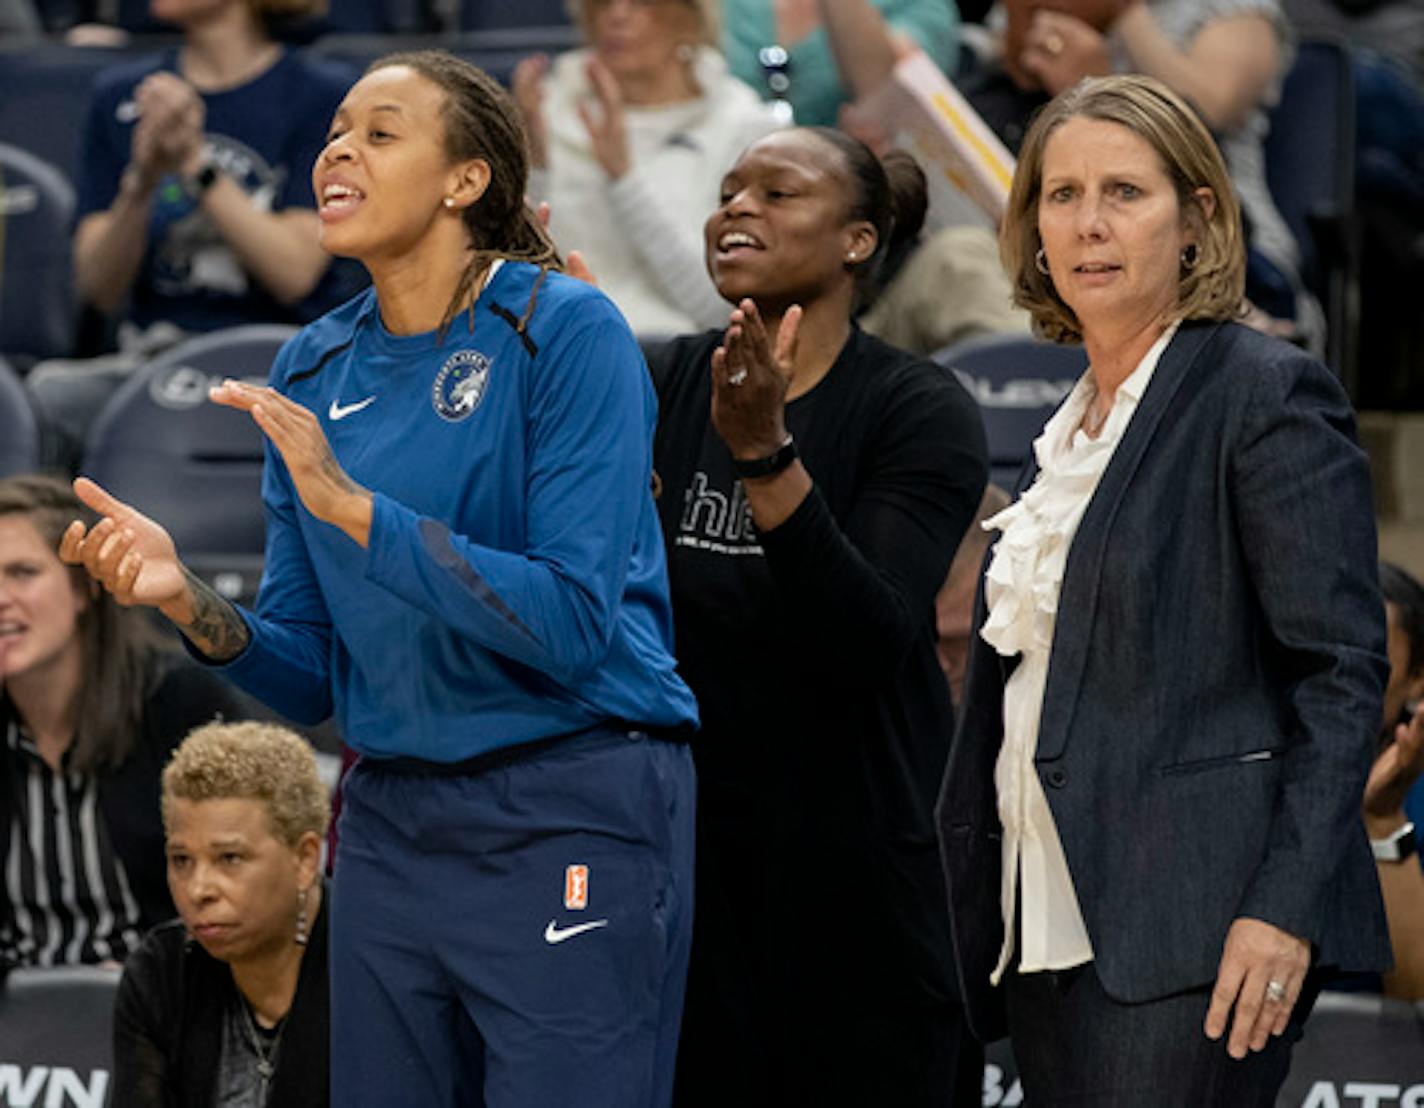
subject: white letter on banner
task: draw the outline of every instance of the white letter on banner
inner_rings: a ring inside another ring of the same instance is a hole
[[[45,1102],[45,1108],[65,1108],[67,1096],[72,1099],[76,1108],[104,1108],[109,1072],[101,1069],[91,1071],[89,1085],[85,1086],[78,1073],[70,1069],[57,1067],[52,1071]]]
[[[1317,1081],[1311,1088],[1300,1108],[1341,1108],[1339,1100],[1332,1083],[1328,1081]]]
[[[1416,1085],[1410,1087],[1403,1092],[1400,1102],[1400,1108],[1424,1108],[1424,1085]]]
[[[1385,1108],[1380,1099],[1386,1097],[1394,1101],[1399,1097],[1400,1089],[1399,1085],[1361,1082],[1351,1082],[1346,1084],[1344,1091],[1345,1097],[1358,1097],[1361,1101],[1361,1108]]]
[[[0,1064],[0,1102],[6,1103],[11,1108],[31,1108],[44,1085],[50,1069],[44,1066],[37,1066],[30,1069],[28,1075],[24,1075],[20,1067],[14,1064]]]

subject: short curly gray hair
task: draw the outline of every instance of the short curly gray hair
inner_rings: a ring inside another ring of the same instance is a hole
[[[292,848],[308,831],[324,836],[330,819],[330,803],[310,745],[295,733],[276,724],[250,721],[206,724],[188,733],[162,773],[162,808],[165,827],[169,824],[174,800],[198,801],[234,798],[259,800],[266,806],[275,835]]]

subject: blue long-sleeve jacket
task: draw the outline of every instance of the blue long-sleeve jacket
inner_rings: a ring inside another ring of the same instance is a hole
[[[352,479],[375,494],[368,549],[305,511],[279,454],[269,443],[263,493],[268,520],[266,562],[256,613],[244,612],[253,640],[225,669],[236,682],[294,720],[316,723],[334,711],[344,740],[363,754],[447,762],[566,733],[612,718],[668,728],[697,722],[695,699],[675,671],[664,552],[650,488],[655,399],[637,343],[615,307],[597,290],[555,273],[545,279],[523,335],[514,328],[530,301],[537,268],[509,262],[494,274],[472,312],[459,316],[441,342],[434,333],[395,337],[382,326],[372,290],[305,328],[282,349],[272,369],[272,386],[318,415],[337,460]]]

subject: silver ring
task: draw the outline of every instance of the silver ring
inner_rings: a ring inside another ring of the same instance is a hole
[[[727,376],[727,384],[734,387],[740,386],[746,381],[748,374],[747,370],[743,368]]]
[[[1265,991],[1266,1000],[1278,1003],[1283,1002],[1286,997],[1286,986],[1281,982],[1276,980],[1272,980],[1267,983]]]

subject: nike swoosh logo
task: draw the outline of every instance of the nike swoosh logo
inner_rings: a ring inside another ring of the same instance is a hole
[[[339,421],[354,413],[364,409],[375,401],[377,397],[373,395],[358,402],[343,406],[334,398],[331,402],[328,413],[329,419],[333,421]]]
[[[544,940],[551,945],[561,943],[571,938],[588,931],[607,926],[610,920],[604,919],[583,923],[561,929],[556,926],[556,921],[551,919],[546,927],[544,934]]]

